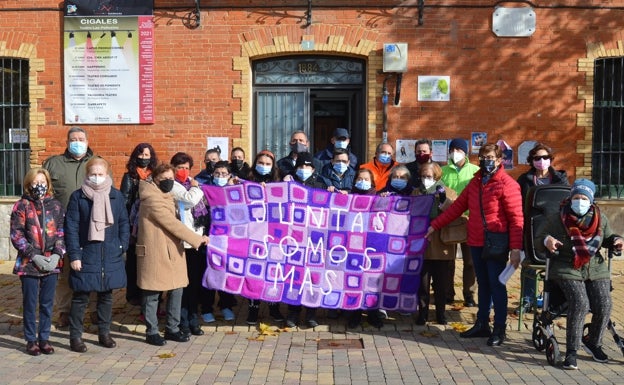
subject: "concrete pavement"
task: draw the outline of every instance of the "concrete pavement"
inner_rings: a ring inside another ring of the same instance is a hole
[[[217,313],[217,322],[202,327],[206,335],[191,338],[187,343],[168,342],[163,348],[144,343],[144,327],[138,319],[139,309],[126,304],[123,290],[115,292],[113,336],[117,342],[117,348],[107,349],[97,344],[97,327],[89,326],[84,336],[89,350],[82,355],[69,350],[68,331],[53,328],[51,342],[57,351],[53,355],[32,357],[25,353],[21,319],[21,286],[17,277],[11,274],[13,261],[4,261],[0,266],[0,358],[0,384],[325,384],[546,384],[608,384],[621,383],[624,372],[624,357],[609,335],[605,333],[604,349],[611,359],[607,364],[596,363],[585,352],[579,351],[578,371],[568,371],[549,366],[543,353],[536,350],[531,343],[532,315],[526,317],[521,331],[516,331],[517,318],[509,316],[508,339],[503,346],[495,348],[486,346],[486,339],[460,339],[457,329],[474,321],[476,308],[463,308],[460,301],[454,306],[447,306],[449,325],[443,326],[432,324],[416,326],[413,318],[393,313],[380,330],[366,325],[357,329],[346,329],[344,318],[329,320],[321,309],[318,319],[320,326],[313,329],[281,329],[269,320],[267,305],[261,305],[260,319],[268,323],[269,327],[263,334],[256,328],[245,325],[247,302],[242,298],[236,308],[237,318],[235,322],[225,322]],[[624,260],[613,262],[614,304],[613,319],[620,335],[624,337],[624,262]],[[509,282],[509,310],[512,314],[519,298],[519,272]],[[563,355],[565,349],[565,318],[556,320],[556,335]],[[457,259],[457,272],[461,272],[461,259]]]

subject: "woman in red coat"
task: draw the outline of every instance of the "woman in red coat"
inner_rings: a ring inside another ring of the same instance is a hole
[[[467,210],[469,210],[467,241],[472,253],[478,285],[478,303],[477,321],[472,328],[460,334],[462,338],[489,337],[487,344],[492,347],[501,345],[505,338],[507,310],[507,287],[499,282],[498,277],[507,263],[506,259],[495,260],[482,258],[484,250],[484,224],[490,232],[508,232],[511,263],[516,267],[520,264],[520,250],[522,246],[523,215],[522,208],[522,199],[518,183],[502,169],[502,151],[497,144],[486,144],[479,149],[480,169],[452,205],[431,223],[427,236],[447,225]],[[490,303],[494,308],[494,328],[492,332],[489,325]]]

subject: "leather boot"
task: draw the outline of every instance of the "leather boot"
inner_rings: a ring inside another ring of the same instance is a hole
[[[493,331],[487,342],[488,347],[489,346],[501,346],[504,341],[506,337],[506,325],[494,325]]]
[[[460,333],[460,337],[463,338],[491,337],[491,330],[488,322],[486,321],[477,320],[473,327],[464,332]]]

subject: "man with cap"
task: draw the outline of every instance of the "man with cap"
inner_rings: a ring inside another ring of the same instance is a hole
[[[330,138],[330,143],[324,150],[317,152],[314,156],[315,159],[320,160],[321,166],[325,166],[328,163],[330,163],[333,157],[334,149],[343,149],[348,150],[350,165],[354,170],[357,169],[358,161],[357,156],[351,152],[349,148],[350,140],[350,136],[349,131],[345,128],[336,128],[331,139]]]
[[[442,177],[441,179],[446,186],[455,191],[459,195],[470,181],[478,170],[479,172],[479,167],[469,162],[468,155],[468,142],[462,138],[453,138],[449,144],[449,155],[447,165],[442,167]],[[461,243],[460,246],[463,262],[462,284],[463,288],[464,306],[468,307],[472,307],[476,306],[475,298],[476,286],[476,278],[470,248],[466,243]],[[447,294],[447,303],[453,303],[455,294],[454,284],[455,264],[455,260],[453,260],[452,265],[449,271]]]
[[[432,141],[428,139],[418,139],[415,144],[415,160],[404,165],[409,170],[410,174],[410,180],[409,182],[412,187],[418,188],[421,182],[420,177],[420,167],[422,164],[431,163],[432,161]]]
[[[587,179],[577,179],[571,187],[570,196],[561,202],[560,210],[549,214],[535,240],[535,248],[542,252],[546,251],[550,252],[548,276],[563,292],[567,305],[566,330],[566,350],[563,368],[573,370],[578,369],[576,358],[578,349],[582,347],[595,361],[606,363],[609,358],[602,349],[602,338],[608,324],[612,307],[610,270],[605,258],[599,251],[601,247],[621,250],[624,245],[624,239],[611,230],[607,218],[594,202],[595,186],[593,182]],[[583,335],[586,315],[591,308],[591,322],[586,339]]]
[[[291,149],[290,154],[277,161],[277,166],[279,169],[281,178],[285,177],[285,176],[294,172],[297,158],[299,153],[309,152],[309,141],[305,131],[299,130],[292,133],[289,144]],[[314,159],[315,166],[316,170],[321,168],[320,162]]]

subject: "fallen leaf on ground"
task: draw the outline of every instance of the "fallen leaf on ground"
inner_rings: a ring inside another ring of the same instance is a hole
[[[159,358],[164,359],[172,358],[176,356],[176,354],[172,352],[168,352],[170,353],[163,353],[158,355]]]
[[[459,332],[463,332],[467,330],[468,330],[469,326],[465,324],[458,322],[453,322],[449,324],[455,331]]]

